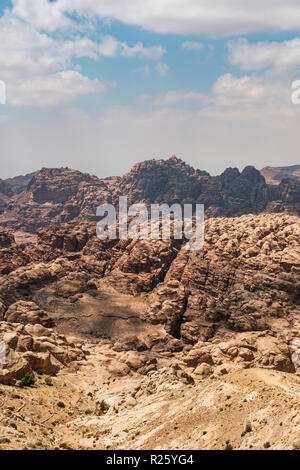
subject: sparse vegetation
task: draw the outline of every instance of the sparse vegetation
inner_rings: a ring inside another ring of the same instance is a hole
[[[51,377],[46,377],[45,380],[45,384],[48,386],[53,386],[53,383]]]
[[[225,450],[233,450],[233,448],[229,441],[226,441]]]
[[[104,400],[103,400],[99,403],[98,416],[100,416],[106,413],[109,409],[109,404]]]
[[[67,450],[72,450],[72,449],[69,445],[65,443],[61,443],[59,446],[60,449]]]
[[[245,431],[246,433],[250,433],[252,430],[251,424],[248,423],[246,426]]]
[[[32,386],[36,383],[36,379],[33,373],[28,373],[30,372],[26,373],[24,377],[21,379],[20,384],[21,387],[28,387]]]

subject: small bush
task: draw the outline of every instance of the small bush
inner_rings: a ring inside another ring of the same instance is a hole
[[[11,442],[10,439],[6,438],[2,438],[1,440],[0,438],[0,443],[2,444],[6,443],[10,443]]]
[[[36,379],[33,373],[26,373],[24,377],[21,379],[20,384],[21,387],[29,387],[35,384],[36,383]]]
[[[65,443],[61,443],[59,446],[60,449],[68,450],[72,450],[72,449],[69,445]]]
[[[247,424],[245,430],[246,433],[250,433],[252,430],[252,428],[250,424]]]
[[[98,415],[100,416],[104,414],[109,410],[109,406],[107,402],[104,400],[102,400],[99,405]]]
[[[233,450],[233,449],[232,445],[228,442],[227,441],[225,448],[225,450]]]
[[[57,403],[57,406],[60,408],[65,408],[65,404],[64,403],[60,401],[60,402]]]
[[[45,380],[45,384],[48,386],[53,386],[53,383],[51,378],[50,377],[46,377]]]
[[[264,443],[264,448],[267,449],[271,447],[271,445],[269,441],[268,441]]]

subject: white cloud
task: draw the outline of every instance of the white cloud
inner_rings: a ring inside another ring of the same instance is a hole
[[[238,77],[228,73],[220,76],[216,82],[212,85],[210,93],[201,93],[196,91],[180,90],[170,91],[166,93],[152,98],[152,105],[167,108],[172,107],[172,109],[182,109],[182,104],[186,102],[198,104],[198,112],[202,114],[221,117],[225,120],[231,121],[231,117],[239,115],[242,118],[254,117],[258,115],[266,115],[272,122],[272,115],[288,115],[292,112],[294,114],[296,110],[291,109],[291,96],[292,92],[291,87],[284,79],[275,77],[248,75]]]
[[[168,65],[162,62],[158,62],[156,66],[156,68],[159,73],[162,77],[166,77],[168,73],[169,69]]]
[[[236,77],[231,74],[225,74],[218,79],[211,89],[214,96],[215,103],[219,105],[225,105],[248,104],[262,102],[269,97],[274,96],[274,86],[269,83],[263,83],[263,79],[253,76]]]
[[[62,28],[75,27],[75,24],[66,16],[64,11],[60,7],[57,2],[48,2],[48,0],[12,0],[13,5],[13,9],[12,11],[15,16],[32,25],[38,29],[51,32]]]
[[[182,48],[188,50],[200,50],[204,48],[203,43],[195,41],[186,41],[182,43]]]
[[[159,96],[155,99],[154,104],[157,106],[163,106],[167,105],[174,104],[186,101],[200,102],[204,102],[207,100],[207,96],[204,94],[192,91],[170,91],[164,95],[160,96]]]
[[[113,57],[117,56],[119,49],[119,43],[116,38],[113,37],[109,35],[103,37],[102,40],[99,45],[98,48],[100,54],[106,57]]]
[[[148,59],[159,60],[166,52],[164,48],[159,45],[148,47],[148,48],[143,46],[142,42],[137,42],[134,46],[130,47],[126,42],[119,41],[115,38],[109,35],[103,37],[98,47],[98,50],[101,55],[108,57],[112,57],[121,56],[127,58],[131,58],[136,57]]]
[[[130,58],[137,56],[143,58],[157,60],[161,58],[165,53],[166,52],[164,48],[160,45],[147,48],[143,46],[142,42],[139,41],[135,46],[131,47],[128,46],[126,42],[120,42],[121,54],[122,56]]]
[[[145,47],[140,41],[131,47],[126,42],[122,42],[111,36],[104,36],[100,42],[96,42],[85,36],[79,36],[77,32],[67,35],[54,37],[35,28],[38,23],[41,28],[41,23],[34,19],[35,8],[30,0],[17,0],[14,7],[18,15],[7,10],[0,19],[0,64],[1,78],[5,80],[10,90],[9,104],[17,105],[56,104],[69,101],[84,93],[103,91],[105,86],[99,86],[100,82],[92,81],[82,75],[76,75],[73,59],[87,57],[94,60],[98,60],[99,56],[111,57],[120,56],[127,58],[136,57],[146,59],[159,60],[166,51],[160,45]],[[48,6],[46,0],[39,0],[39,9],[49,8],[50,19],[53,6]],[[33,8],[33,21],[25,22],[32,19],[25,15],[26,8]],[[32,90],[31,83],[36,86],[36,94]],[[162,65],[161,73],[167,73]],[[50,30],[50,26],[43,28]],[[23,97],[19,96],[22,90]],[[46,97],[41,97],[44,92]]]
[[[135,68],[135,72],[139,72],[145,74],[145,75],[149,75],[150,71],[150,69],[149,65],[145,65],[145,66],[140,67],[136,69]]]
[[[91,80],[80,73],[72,70],[68,70],[45,76],[37,76],[33,78],[24,80],[17,80],[8,84],[7,95],[8,104],[16,106],[55,106],[67,103],[71,101],[76,97],[84,94],[104,92],[106,89],[105,85],[97,79]]]
[[[16,106],[56,105],[74,100],[80,94],[104,91],[106,87],[98,80],[90,80],[75,70],[71,70],[73,58],[86,57],[97,60],[99,52],[97,50],[98,45],[88,38],[76,36],[70,40],[56,39],[38,31],[32,25],[18,19],[7,11],[0,19],[0,65],[1,77],[7,83],[7,103]]]
[[[69,12],[75,11],[81,15],[94,14],[101,18],[118,20],[126,24],[137,25],[156,32],[163,33],[200,34],[228,36],[265,31],[284,31],[300,29],[300,9],[298,0],[242,0],[213,0],[96,0],[57,0],[57,10]]]
[[[231,41],[228,43],[229,51],[229,59],[232,64],[238,66],[244,70],[259,70],[269,68],[271,67],[279,69],[289,69],[300,65],[300,38],[296,38],[280,42],[259,42],[251,44],[245,39],[242,38],[237,41]]]
[[[1,77],[6,78],[22,78],[54,72],[69,67],[73,57],[89,57],[93,59],[97,59],[97,44],[87,38],[75,37],[71,40],[55,39],[44,33],[40,33],[30,25],[23,22],[11,15],[7,14],[0,18],[0,63]]]

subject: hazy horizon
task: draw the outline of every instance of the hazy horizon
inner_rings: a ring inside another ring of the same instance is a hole
[[[150,158],[146,160],[136,161],[132,166],[122,173],[119,174],[101,175],[96,174],[94,171],[87,171],[83,169],[71,167],[72,166],[66,166],[71,170],[75,170],[92,175],[94,175],[100,178],[118,177],[122,177],[122,176],[130,171],[134,165],[143,161],[158,160],[167,160],[173,156],[172,154],[168,157],[154,158]],[[60,166],[43,167],[30,171],[20,174],[11,174],[7,176],[0,175],[0,179],[4,180],[17,177],[23,177],[39,171],[43,168],[66,168],[62,165],[58,165]],[[225,167],[218,172],[214,173],[209,172],[206,168],[202,168],[195,166],[187,161],[183,158],[179,157],[176,154],[176,157],[193,167],[197,170],[207,171],[212,176],[217,176],[223,173],[229,166]],[[267,165],[261,168],[256,167],[250,163],[249,164],[241,167],[236,166],[231,168],[237,168],[240,172],[247,166],[253,166],[259,171],[266,167],[276,167],[273,165]],[[300,166],[300,164],[295,164],[289,165],[286,164],[282,165],[276,165],[277,168],[284,167]]]

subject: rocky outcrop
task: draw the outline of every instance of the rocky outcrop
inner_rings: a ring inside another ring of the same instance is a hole
[[[4,180],[6,184],[10,189],[10,197],[13,195],[19,194],[27,189],[28,185],[34,176],[36,172],[32,172],[25,175],[22,175],[10,178]]]
[[[158,353],[183,353],[183,359],[190,351],[201,349],[200,359],[186,366],[196,368],[204,364],[197,372],[213,370],[222,365],[222,361],[212,359],[212,352],[218,356],[219,343],[226,342],[240,350],[238,343],[246,338],[250,341],[252,354],[241,351],[234,358],[234,365],[245,367],[263,364],[262,341],[269,345],[270,353],[265,365],[282,370],[292,370],[291,349],[293,342],[299,339],[300,287],[300,226],[298,217],[279,214],[261,214],[229,218],[211,218],[206,220],[204,245],[201,250],[187,251],[181,240],[98,240],[93,223],[71,223],[39,229],[37,247],[30,252],[30,264],[14,270],[2,278],[0,286],[0,310],[3,320],[27,323],[43,322],[48,326],[49,318],[65,330],[79,332],[87,336],[113,338],[150,328],[165,329],[165,334],[146,342],[138,337],[136,349],[145,347]],[[118,292],[127,295],[125,303],[120,310],[118,297]],[[8,234],[2,238],[2,245],[7,246],[14,242]],[[117,349],[130,347],[120,340]],[[115,290],[110,294],[103,288],[104,284]],[[223,363],[232,361],[224,354]]]
[[[0,340],[5,347],[5,351],[2,351],[2,363],[0,366],[0,384],[13,385],[17,380],[21,380],[26,374],[35,371],[41,374],[54,375],[63,367],[74,361],[82,360],[88,355],[88,351],[84,350],[83,342],[78,339],[68,338],[40,325],[24,325],[17,323],[0,322]],[[3,359],[5,352],[5,359]]]
[[[5,194],[1,192],[1,188],[0,190],[0,214],[2,214],[8,206],[9,198],[9,197],[5,195]]]
[[[263,332],[239,333],[230,339],[226,341],[215,340],[211,342],[207,342],[199,341],[189,352],[183,359],[187,366],[193,368],[196,375],[213,375],[211,374],[223,375],[231,371],[239,368],[258,367],[268,368],[281,371],[291,372],[295,372],[295,366],[292,361],[292,352],[287,341],[271,332]]]
[[[54,223],[61,223],[73,220],[96,220],[96,208],[102,202],[110,199],[110,192],[111,180],[101,180],[95,176],[93,176],[65,168],[59,169],[43,169],[35,174],[28,186],[28,189],[20,194],[12,197],[9,201],[8,207],[1,216],[1,223],[6,227],[11,227],[15,230],[21,230],[31,232],[35,232],[38,227],[47,226]]]
[[[165,325],[167,332],[181,338],[185,341],[192,344],[200,339],[205,341],[219,334],[221,338],[225,330],[240,332],[287,328],[297,327],[300,304],[300,253],[299,249],[300,233],[299,219],[295,217],[272,215],[250,216],[233,219],[211,219],[206,222],[205,244],[201,250],[188,251],[183,247],[169,269],[163,284],[158,285],[150,296],[151,306],[148,315],[153,323],[161,322]]]
[[[300,182],[296,180],[285,180],[278,186],[267,185],[263,176],[254,167],[248,166],[241,172],[236,168],[228,168],[221,176],[212,177],[207,172],[194,169],[175,156],[167,160],[152,160],[136,164],[130,172],[121,177],[102,179],[67,168],[53,169],[43,169],[35,174],[30,182],[26,191],[4,200],[2,212],[0,206],[0,224],[10,229],[34,232],[41,227],[67,222],[96,221],[96,210],[99,205],[108,202],[118,207],[118,196],[127,196],[129,204],[142,202],[148,205],[155,203],[204,204],[207,217],[234,217],[249,213],[274,212],[286,212],[300,215]]]
[[[196,170],[179,159],[174,156],[167,160],[151,160],[136,164],[129,173],[125,174],[120,180],[116,189],[114,199],[121,195],[127,195],[129,204],[140,202],[148,204],[155,203],[164,203],[168,204],[179,203],[194,203],[201,190],[201,182],[202,178],[210,178],[209,174],[204,171]]]
[[[19,176],[14,178],[10,178],[5,180],[0,179],[0,214],[6,209],[8,208],[9,201],[11,197],[22,192],[26,190],[29,182],[35,173],[31,173],[24,176]]]
[[[12,234],[7,232],[0,227],[0,274],[2,275],[7,274],[21,266],[26,265],[30,260],[30,256],[26,254],[23,250],[16,245],[15,240]]]
[[[291,179],[300,181],[300,165],[292,165],[294,166],[289,166],[273,167],[269,166],[265,167],[261,170],[261,174],[263,175],[265,179],[268,184],[279,185],[282,180],[287,179]]]
[[[33,324],[40,324],[48,328],[53,327],[54,323],[53,319],[48,316],[49,315],[37,306],[34,302],[18,301],[13,304],[12,303],[3,316],[3,320],[12,323]]]

